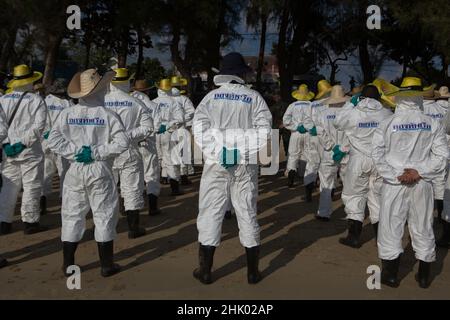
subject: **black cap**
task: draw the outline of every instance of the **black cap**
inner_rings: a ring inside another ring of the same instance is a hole
[[[381,98],[381,96],[379,92],[377,87],[373,85],[368,85],[364,87],[361,93],[361,95],[362,97],[371,98],[379,101]]]
[[[251,71],[252,69],[246,64],[244,59],[242,55],[241,54],[236,52],[232,52],[224,56],[221,63],[221,68],[219,74],[222,75],[232,75],[239,76],[247,73]]]

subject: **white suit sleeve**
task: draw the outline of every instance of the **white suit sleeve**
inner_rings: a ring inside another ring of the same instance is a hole
[[[372,142],[373,146],[372,153],[372,157],[375,163],[378,173],[383,177],[385,181],[391,184],[400,184],[397,178],[403,174],[403,172],[397,172],[386,160],[386,144],[385,137],[386,125],[382,125],[376,129],[374,133]]]
[[[293,114],[294,106],[292,103],[287,109],[283,117],[283,124],[285,127],[286,128],[291,131],[294,132],[296,131],[299,124],[294,122],[293,119]]]
[[[445,124],[446,134],[450,135],[450,112],[447,112],[445,120]]]
[[[63,128],[65,125],[64,121],[62,120],[64,117],[60,115],[55,123],[54,123],[47,141],[48,148],[55,153],[69,160],[74,160],[74,157],[80,150],[75,143],[65,137],[63,133]]]
[[[119,156],[121,154],[127,150],[129,146],[129,139],[121,122],[117,116],[111,113],[110,117],[115,117],[117,121],[114,121],[114,119],[111,119],[110,136],[110,140],[108,144],[96,146],[92,146],[92,154],[94,159],[97,160],[102,161]]]
[[[223,146],[223,141],[216,141],[214,132],[211,128],[211,122],[207,107],[209,103],[209,95],[207,95],[202,101],[197,108],[194,115],[193,122],[193,134],[195,143],[200,147],[204,155],[208,159],[212,159],[217,160],[218,154],[222,150]]]
[[[42,98],[38,99],[39,103],[36,107],[34,114],[30,116],[33,121],[32,126],[27,131],[25,135],[21,137],[21,141],[26,147],[30,147],[37,141],[41,141],[42,137],[46,124],[47,120],[47,107],[45,102]]]
[[[137,143],[144,140],[150,136],[153,131],[153,120],[151,117],[150,112],[145,108],[147,107],[139,106],[139,125],[136,127],[130,130],[128,130],[127,134],[131,140]]]
[[[313,118],[314,120],[314,113],[315,113],[314,109],[310,104],[309,106],[305,106],[303,112],[304,110],[304,118],[303,125],[305,128],[307,131],[311,130],[315,125]]]
[[[431,181],[438,177],[446,168],[449,155],[449,153],[446,136],[442,125],[437,125],[436,133],[435,133],[431,148],[431,154],[425,162],[419,163],[416,169],[422,178],[427,181]]]
[[[186,124],[192,122],[195,113],[195,109],[194,106],[192,102],[189,98],[186,97],[185,99],[184,108],[184,120]]]
[[[0,107],[0,145],[5,140],[8,134],[8,132],[7,121],[6,116],[1,106]]]
[[[170,128],[174,130],[178,129],[184,122],[184,112],[182,106],[178,103],[174,101],[173,106],[172,104],[171,109],[172,119],[169,121],[167,130],[168,129]]]

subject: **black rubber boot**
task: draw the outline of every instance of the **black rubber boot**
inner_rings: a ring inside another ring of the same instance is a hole
[[[379,224],[378,222],[373,224],[372,225],[374,231],[375,239],[376,241],[378,237],[378,228]]]
[[[40,215],[42,216],[47,214],[47,200],[46,196],[41,196],[40,201]]]
[[[290,170],[288,174],[288,187],[290,188],[294,187],[294,185],[295,177],[297,176],[297,172],[294,170]]]
[[[443,220],[442,222],[443,228],[443,233],[440,239],[436,240],[436,244],[438,247],[447,248],[447,249],[450,248],[450,223]]]
[[[145,235],[146,233],[145,229],[140,227],[139,222],[140,218],[139,214],[139,210],[128,210],[130,211],[126,211],[127,220],[129,229],[128,236],[129,239],[135,239]]]
[[[184,194],[180,191],[179,182],[173,179],[171,179],[169,180],[172,192],[171,193],[172,196],[178,196]]]
[[[339,242],[344,245],[354,248],[361,248],[360,237],[362,230],[362,222],[350,219],[348,219],[348,233],[347,237],[339,239]]]
[[[4,258],[1,256],[0,257],[0,268],[6,267],[8,265],[8,261]]]
[[[400,258],[399,256],[397,259],[393,260],[382,260],[382,268],[381,279],[381,283],[390,287],[396,288],[399,286],[399,282],[397,277],[399,268]]]
[[[444,201],[442,200],[435,200],[435,207],[437,211],[438,215],[438,221],[440,222],[444,222],[444,220],[442,218],[442,214],[444,206]]]
[[[24,222],[24,234],[28,235],[35,234],[41,232],[47,231],[48,229],[47,227],[41,226],[39,222],[34,223],[30,223]]]
[[[167,177],[162,177],[160,181],[161,181],[161,184],[165,185],[169,184],[169,181]]]
[[[0,234],[2,235],[6,235],[11,233],[12,229],[12,223],[2,222],[0,224]]]
[[[78,246],[78,242],[65,242],[67,241],[63,242],[63,265],[62,269],[65,276],[68,277],[72,274],[67,272],[67,268],[70,266],[75,265],[75,253]]]
[[[251,284],[255,284],[261,281],[262,280],[262,276],[259,271],[258,264],[259,266],[259,252],[260,246],[255,246],[257,247],[249,248],[245,248],[246,252],[247,260],[247,267],[248,271],[247,275],[248,283]]]
[[[99,242],[97,243],[101,266],[101,275],[104,277],[109,277],[119,272],[120,271],[120,267],[119,265],[114,263],[113,260],[113,241],[108,241],[110,242]]]
[[[213,260],[216,247],[212,246],[204,246],[200,244],[199,249],[199,268],[195,269],[193,273],[194,277],[204,284],[210,284],[214,281],[212,281],[211,269],[213,264]]]
[[[431,283],[430,279],[430,275],[431,263],[426,262],[419,260],[419,268],[418,273],[417,273],[415,278],[418,283],[420,288],[426,289],[429,288],[429,287]]]
[[[126,213],[124,203],[124,198],[120,197],[119,198],[119,210],[122,216],[126,216]]]
[[[155,216],[160,214],[161,212],[162,211],[158,209],[158,197],[153,194],[149,194],[148,196],[149,210],[149,215],[151,216]]]
[[[315,188],[315,184],[314,182],[305,186],[305,201],[308,203],[312,202],[312,194]]]
[[[225,219],[227,220],[231,220],[232,218],[232,214],[231,210],[227,211],[225,213]]]
[[[191,185],[192,183],[188,178],[188,176],[186,175],[182,175],[181,178],[181,185],[185,186],[187,185]]]

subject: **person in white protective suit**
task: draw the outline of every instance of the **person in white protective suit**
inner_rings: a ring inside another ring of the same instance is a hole
[[[427,115],[435,119],[442,124],[444,120],[448,110],[448,106],[440,104],[437,100],[438,96],[439,98],[439,93],[433,90],[424,95],[423,110],[425,115]],[[444,207],[444,197],[445,189],[447,174],[447,170],[444,170],[439,178],[433,181],[433,186],[435,203],[435,207],[438,213],[438,218],[441,219]],[[448,142],[449,140],[448,136],[447,138]]]
[[[3,187],[0,193],[0,210],[1,234],[7,234],[11,232],[11,225],[19,192],[23,188],[21,211],[22,220],[24,224],[24,234],[31,234],[46,230],[40,223],[40,199],[42,192],[42,186],[44,167],[44,158],[41,141],[46,121],[47,110],[44,100],[38,95],[32,92],[33,83],[42,77],[41,73],[33,71],[26,65],[15,66],[13,73],[14,79],[9,82],[8,86],[13,91],[0,98],[0,105],[6,116],[8,127],[8,136],[3,142],[3,161],[2,165]]]
[[[334,85],[332,89],[330,97],[322,102],[323,107],[316,109],[314,113],[314,122],[317,128],[318,140],[319,167],[318,172],[320,180],[320,195],[318,211],[317,210],[316,219],[327,222],[330,218],[332,211],[332,201],[336,186],[338,167],[337,163],[333,158],[332,149],[327,147],[330,143],[328,137],[331,139],[333,146],[344,142],[344,133],[336,129],[333,124],[338,114],[342,111],[342,106],[350,100],[345,94],[341,85]]]
[[[172,97],[179,102],[183,109],[184,113],[184,123],[178,131],[178,136],[182,138],[182,141],[180,142],[182,162],[180,166],[181,180],[181,185],[189,185],[193,183],[188,178],[189,175],[194,174],[193,167],[191,161],[192,158],[191,137],[192,120],[195,112],[195,108],[191,100],[185,95],[186,91],[181,89],[183,86],[187,86],[187,80],[177,76],[171,77],[172,91]]]
[[[179,139],[177,131],[184,123],[184,113],[182,107],[171,95],[172,88],[170,79],[162,79],[158,86],[158,97],[153,102],[157,104],[157,107],[155,116],[156,120],[160,125],[160,127],[155,129],[158,135],[159,149],[161,153],[161,166],[166,172],[172,190],[171,194],[175,196],[183,194],[180,188],[180,171],[181,159],[179,151]]]
[[[378,253],[382,263],[381,283],[395,288],[400,284],[397,277],[401,253],[403,253],[402,240],[405,225],[407,221],[412,246],[416,257],[419,261],[419,270],[416,278],[421,288],[427,288],[430,284],[430,265],[436,258],[433,225],[433,187],[432,182],[438,178],[446,168],[449,152],[443,126],[437,121],[424,114],[422,110],[423,100],[423,89],[421,79],[412,77],[406,77],[398,91],[388,94],[395,97],[397,107],[394,115],[383,121],[374,133],[372,155],[377,171],[383,178],[378,235]]]
[[[443,210],[441,217],[443,232],[440,238],[436,240],[436,245],[443,248],[450,248],[450,175],[449,171],[450,169],[450,163],[447,167],[447,177],[445,186]],[[449,101],[450,97],[449,88],[444,86],[440,88],[438,92],[439,94],[438,100],[436,102],[442,107],[448,110],[449,106]],[[450,112],[446,112],[446,115],[442,123],[446,129],[447,141],[450,141]]]
[[[6,138],[8,134],[8,130],[6,116],[1,107],[0,109],[0,142],[2,142]],[[0,255],[0,268],[2,268],[8,265],[8,261]],[[0,191],[1,191],[3,183],[1,172],[1,164],[2,160],[0,156]]]
[[[146,184],[146,192],[148,197],[149,207],[149,215],[154,216],[160,214],[161,211],[158,207],[158,198],[160,194],[160,170],[156,137],[156,132],[154,131],[146,140],[139,142],[139,150],[142,157],[144,180]],[[151,89],[145,80],[136,80],[133,90],[135,90],[130,94],[144,103],[153,120],[153,128],[159,128],[160,124],[155,121],[160,117],[156,117],[157,104],[150,100],[146,92]]]
[[[204,284],[213,283],[211,272],[215,250],[219,245],[221,238],[221,229],[225,212],[229,207],[229,198],[235,210],[239,228],[239,236],[241,244],[245,247],[247,258],[247,279],[249,284],[254,284],[260,281],[262,277],[258,269],[260,244],[260,231],[257,218],[258,174],[257,153],[265,146],[272,127],[272,116],[266,103],[260,94],[246,86],[243,78],[249,69],[240,53],[230,53],[223,58],[220,74],[214,78],[214,82],[219,88],[209,92],[196,109],[193,124],[194,140],[201,149],[205,158],[205,162],[200,184],[199,199],[199,213],[197,219],[199,250],[199,266],[193,273],[194,277]]]
[[[65,174],[69,166],[68,161],[60,156],[58,156],[51,152],[47,145],[47,139],[53,124],[58,117],[61,111],[73,105],[71,101],[62,97],[65,91],[60,82],[55,81],[55,83],[46,90],[50,93],[45,97],[45,101],[47,108],[47,118],[42,143],[44,154],[44,170],[43,193],[40,200],[41,215],[45,215],[47,207],[47,197],[51,194],[52,188],[52,180],[54,175],[58,173],[60,181],[60,196],[62,196],[62,188]]]
[[[283,117],[283,124],[285,128],[291,131],[291,136],[289,141],[287,166],[288,176],[288,187],[292,188],[294,185],[295,178],[298,174],[297,170],[300,168],[301,174],[304,174],[306,163],[306,156],[305,152],[307,135],[307,131],[304,126],[310,112],[311,100],[315,97],[314,93],[309,91],[307,85],[300,85],[298,89],[291,94],[297,101],[289,105]]]
[[[75,74],[68,87],[68,95],[72,98],[80,100],[77,105],[64,109],[52,127],[48,140],[48,145],[52,151],[70,161],[70,166],[66,174],[64,181],[61,212],[62,220],[61,239],[63,243],[63,271],[68,277],[67,268],[75,263],[75,251],[84,234],[86,227],[86,215],[91,209],[95,228],[94,236],[98,247],[101,266],[101,275],[106,278],[120,271],[120,267],[113,262],[113,243],[116,236],[116,227],[118,220],[118,193],[112,169],[114,159],[127,150],[129,146],[129,138],[119,117],[104,107],[104,100],[107,89],[115,73],[110,70],[102,78],[94,68]]]
[[[318,121],[319,112],[325,108],[322,102],[329,97],[331,93],[331,85],[325,80],[321,80],[318,84],[319,93],[316,97],[316,100],[311,103],[304,126],[308,133],[306,137],[306,155],[307,161],[304,175],[305,201],[308,202],[312,202],[312,194],[315,189],[317,177],[320,166],[320,156],[323,149],[320,145],[319,139],[317,135],[317,128],[314,121]]]
[[[121,196],[124,200],[124,207],[129,229],[128,238],[133,239],[140,237],[146,234],[145,229],[140,227],[139,223],[140,211],[145,205],[143,194],[144,189],[142,159],[139,149],[139,143],[148,139],[153,131],[153,120],[150,113],[141,100],[133,97],[129,94],[131,87],[128,69],[124,68],[119,68],[114,70],[116,74],[111,83],[110,91],[105,97],[105,108],[117,114],[124,126],[130,142],[129,148],[118,157],[114,159],[113,172],[116,182],[120,183],[120,192]]]
[[[372,140],[374,132],[384,120],[391,116],[392,112],[380,103],[380,95],[377,87],[370,85],[364,87],[358,103],[353,109],[340,110],[332,124],[337,130],[343,132],[350,145],[346,146],[335,140],[327,146],[332,149],[334,162],[340,162],[348,153],[349,159],[347,166],[350,168],[344,177],[342,197],[348,222],[348,236],[340,239],[340,243],[357,249],[361,246],[360,237],[365,216],[366,203],[370,213],[370,221],[374,229],[375,235],[377,235],[379,217],[380,197],[383,178],[378,174],[371,156],[372,150]]]

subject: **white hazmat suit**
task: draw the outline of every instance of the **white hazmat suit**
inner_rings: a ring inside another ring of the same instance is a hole
[[[266,103],[259,93],[246,87],[243,80],[234,76],[219,75],[215,77],[214,81],[219,88],[210,92],[202,101],[195,111],[193,129],[195,142],[200,146],[206,159],[201,180],[199,196],[199,214],[197,220],[197,226],[199,233],[199,243],[204,246],[218,247],[221,239],[221,228],[225,212],[228,207],[229,198],[235,210],[239,228],[239,236],[241,244],[247,248],[252,248],[260,245],[259,227],[257,220],[258,166],[256,161],[249,164],[249,160],[267,143],[267,138],[270,133],[272,118],[271,114]],[[222,156],[223,148],[239,150],[241,157],[237,165],[227,169],[219,163]]]
[[[402,240],[405,224],[407,222],[416,258],[427,263],[434,261],[436,257],[433,227],[433,191],[432,182],[441,175],[447,164],[448,152],[446,137],[442,126],[435,120],[424,114],[421,109],[422,103],[422,97],[396,97],[397,107],[394,115],[383,121],[374,133],[372,156],[378,172],[384,179],[382,188],[378,240],[378,251],[380,259],[390,261],[395,260],[403,253]],[[397,178],[403,174],[405,169],[409,168],[417,170],[422,179],[412,185],[403,185]]]

